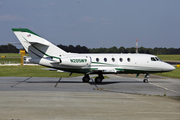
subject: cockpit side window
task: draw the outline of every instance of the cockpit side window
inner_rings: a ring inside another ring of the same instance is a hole
[[[151,57],[151,61],[155,61],[157,60],[153,57]]]

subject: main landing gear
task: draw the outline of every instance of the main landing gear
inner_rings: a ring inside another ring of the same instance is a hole
[[[101,83],[104,78],[105,77],[101,74],[98,74],[98,77],[95,78],[95,83]],[[89,74],[85,74],[83,78],[82,77],[82,81],[88,83],[90,79]]]
[[[101,74],[98,74],[98,77],[95,78],[95,83],[101,83],[104,78],[105,77]]]
[[[83,82],[88,83],[90,79],[89,74],[85,74],[83,78],[82,79]]]
[[[146,83],[148,83],[149,77],[149,73],[147,73],[144,78],[143,82]]]

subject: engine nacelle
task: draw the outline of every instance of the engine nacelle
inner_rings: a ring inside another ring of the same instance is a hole
[[[70,56],[72,57],[64,57],[63,59],[63,56],[60,60],[60,65],[68,66],[77,67],[85,67],[90,65],[91,63],[91,58],[88,56],[78,56],[80,57],[76,56],[78,57],[74,56]]]

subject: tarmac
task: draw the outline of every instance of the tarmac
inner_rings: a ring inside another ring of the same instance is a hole
[[[148,120],[180,120],[180,79],[169,78],[152,75],[150,77],[149,83],[142,83],[144,75],[136,79],[135,75],[108,75],[109,79],[104,79],[101,84],[96,84],[93,79],[88,83],[82,83],[82,76],[77,77],[63,78],[62,79],[56,78],[28,77],[0,77],[0,120],[72,120],[70,119],[77,120],[97,120]]]

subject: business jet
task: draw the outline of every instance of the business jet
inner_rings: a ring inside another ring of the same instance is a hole
[[[30,56],[31,58],[29,61],[40,65],[59,70],[66,71],[72,73],[82,73],[85,75],[82,79],[83,82],[89,82],[90,79],[89,74],[98,74],[98,77],[95,78],[95,83],[101,83],[104,78],[103,74],[137,74],[137,78],[140,74],[145,74],[145,76],[143,80],[143,82],[147,83],[149,79],[149,74],[152,73],[159,73],[171,71],[175,69],[175,67],[169,64],[164,62],[154,55],[144,54],[136,54],[138,53],[130,54],[87,54],[69,53],[61,49],[55,45],[28,29],[24,28],[11,28],[23,46]]]

